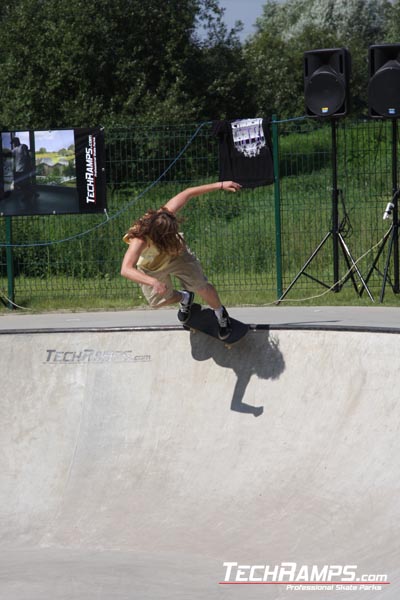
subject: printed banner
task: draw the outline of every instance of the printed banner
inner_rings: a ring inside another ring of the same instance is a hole
[[[103,128],[80,128],[45,131],[10,131],[1,133],[0,171],[0,216],[15,216],[102,212],[106,207],[105,143]]]
[[[80,212],[89,213],[103,210],[106,206],[104,156],[105,152],[103,131],[99,129],[74,129],[76,164],[77,187],[79,199]]]

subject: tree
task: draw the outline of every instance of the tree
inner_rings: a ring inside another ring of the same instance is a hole
[[[385,42],[393,44],[396,43],[400,43],[400,0],[394,0],[388,7],[387,11],[386,28]]]
[[[88,2],[83,0],[13,0],[4,0],[1,10],[2,35],[0,39],[0,90],[0,123],[3,128],[49,128],[84,125],[136,122],[145,120],[180,121],[207,115],[207,102],[204,97],[204,88],[215,80],[217,50],[212,61],[212,41],[218,36],[220,79],[227,77],[233,58],[239,61],[240,49],[234,42],[235,32],[230,35],[223,31],[222,12],[217,0],[121,0]],[[208,66],[214,79],[206,78],[197,86],[192,83]],[[202,23],[207,33],[204,40],[197,38],[196,32]],[[228,90],[224,88],[222,102],[228,102]]]
[[[254,98],[254,83],[249,76],[247,65],[238,36],[239,26],[229,32],[222,21],[218,21],[218,27],[214,25],[207,38],[192,49],[192,55],[187,67],[186,79],[188,83],[188,92],[191,98],[196,98],[199,108],[198,113],[201,119],[233,119],[254,114],[255,107]]]

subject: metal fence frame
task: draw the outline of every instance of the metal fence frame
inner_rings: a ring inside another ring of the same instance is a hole
[[[399,140],[393,138],[393,123],[386,120],[350,121],[342,118],[336,122],[336,149],[332,148],[331,123],[323,120],[299,118],[282,121],[273,116],[271,124],[275,180],[273,185],[243,191],[238,195],[220,193],[193,199],[184,212],[184,228],[186,240],[202,261],[205,272],[229,302],[239,304],[264,304],[280,298],[327,233],[332,232],[332,165],[333,151],[336,165],[338,218],[343,236],[360,272],[368,275],[368,285],[374,295],[382,288],[384,261],[388,262],[387,280],[397,294],[398,249],[396,227],[394,251],[387,260],[389,249],[380,245],[390,225],[381,218],[387,204],[393,198],[398,186],[393,174],[398,158],[393,156]],[[84,299],[97,298],[96,308],[104,301],[143,303],[137,286],[121,278],[119,273],[124,247],[122,237],[132,221],[150,207],[158,207],[184,187],[218,179],[218,146],[210,123],[183,125],[135,126],[106,131],[108,214],[95,216],[77,215],[17,217],[2,217],[0,228],[0,265],[1,289],[9,308],[15,303],[29,306],[33,299],[47,299],[50,304],[63,305],[63,298],[75,298],[78,305]],[[321,286],[339,291],[355,284],[348,278],[349,266],[340,254],[335,265],[335,246],[329,241],[311,262],[308,270],[295,283],[289,297],[296,300],[321,292]],[[373,264],[378,252],[381,258]],[[361,285],[356,293],[363,294]]]

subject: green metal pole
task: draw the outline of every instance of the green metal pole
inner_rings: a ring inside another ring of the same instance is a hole
[[[281,205],[280,184],[279,161],[279,153],[278,124],[276,115],[272,115],[272,131],[273,153],[274,179],[274,192],[275,214],[275,227],[276,249],[277,296],[279,300],[283,293],[282,272],[282,260],[281,231]]]
[[[6,245],[6,263],[7,267],[8,289],[8,307],[11,311],[14,307],[13,303],[15,299],[14,292],[14,280],[13,257],[13,249],[10,245]],[[6,231],[6,244],[12,244],[12,218],[8,216],[5,217]]]

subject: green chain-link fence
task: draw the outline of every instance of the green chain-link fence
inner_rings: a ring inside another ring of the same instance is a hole
[[[379,249],[376,245],[388,229],[391,222],[382,219],[386,205],[393,197],[393,153],[397,142],[392,121],[370,121],[351,123],[345,119],[335,122],[336,153],[333,149],[331,122],[308,119],[294,119],[274,124],[272,128],[276,174],[276,184],[232,194],[221,192],[193,199],[185,209],[183,228],[187,242],[200,258],[208,278],[215,283],[227,304],[260,304],[274,301],[285,291],[323,239],[332,229],[332,204],[333,174],[336,165],[340,233],[353,260],[357,260],[367,253],[357,264],[371,291],[375,296],[382,285],[383,262],[387,254],[385,247],[374,269],[370,270]],[[132,221],[150,207],[159,207],[169,198],[185,187],[218,179],[218,147],[210,122],[199,125],[133,127],[106,131],[106,155],[108,214],[95,216],[79,215],[17,217],[0,218],[0,271],[2,296],[7,298],[12,291],[15,304],[34,307],[38,303],[56,307],[114,307],[143,304],[137,285],[122,278],[119,273],[125,246],[121,239]],[[332,234],[288,294],[288,298],[297,299],[320,293],[335,283]],[[339,277],[344,277],[348,269],[344,252],[339,250]],[[388,282],[395,279],[391,260]],[[362,289],[359,277],[355,274],[356,284]],[[343,287],[353,287],[350,278]]]

